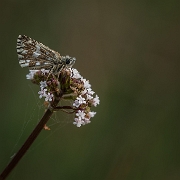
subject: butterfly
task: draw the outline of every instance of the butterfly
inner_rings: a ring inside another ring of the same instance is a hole
[[[39,42],[25,35],[19,35],[17,39],[17,48],[16,46],[19,62],[19,63],[22,68],[27,67],[32,70],[38,70],[43,69],[50,70],[50,73],[54,74],[58,74],[62,69],[67,68],[71,68],[74,64],[76,60],[76,58],[75,57],[71,57],[67,55],[66,56],[62,56],[57,52],[53,50]]]

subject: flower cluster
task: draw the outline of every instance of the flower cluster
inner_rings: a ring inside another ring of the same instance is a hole
[[[52,74],[49,73],[49,70],[42,69],[40,70],[30,70],[29,74],[26,75],[26,78],[32,80],[33,83],[40,85],[40,91],[38,92],[39,96],[40,99],[44,97],[45,99],[45,101],[53,101],[53,98],[56,92],[57,93],[59,90],[58,85],[59,87],[59,81],[55,78],[54,78]]]
[[[91,123],[90,118],[95,116],[96,112],[91,111],[90,107],[94,106],[96,107],[100,102],[99,97],[96,95],[95,97],[93,96],[95,92],[91,89],[91,85],[88,80],[84,79],[75,68],[68,68],[61,71],[59,75],[54,75],[49,72],[49,70],[42,69],[40,70],[30,70],[29,74],[25,76],[27,77],[26,78],[31,80],[34,83],[39,85],[40,87],[40,91],[38,92],[39,96],[39,98],[45,98],[45,101],[50,103],[59,95],[62,90],[63,94],[62,98],[66,99],[70,99],[73,100],[72,107],[68,108],[73,110],[74,113],[75,111],[75,116],[73,124],[79,127],[86,124]]]
[[[100,102],[99,97],[96,95],[94,98],[93,96],[95,92],[91,89],[91,85],[88,80],[84,79],[79,73],[76,69],[71,69],[71,73],[72,79],[71,87],[74,92],[76,95],[73,104],[73,108],[76,109],[75,117],[74,121],[73,125],[74,123],[77,127],[81,127],[79,126],[83,125],[87,124],[91,122],[90,119],[92,116],[93,118],[96,113],[97,112],[90,111],[90,107],[93,106],[97,106]]]

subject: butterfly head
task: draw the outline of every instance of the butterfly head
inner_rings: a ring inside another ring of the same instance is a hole
[[[64,56],[63,57],[62,55],[61,60],[66,67],[71,68],[74,64],[76,60],[76,58],[75,57],[71,57],[68,55]]]

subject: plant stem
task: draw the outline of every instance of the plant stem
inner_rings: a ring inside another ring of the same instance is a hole
[[[51,105],[51,110],[50,108],[46,110],[46,111],[42,118],[33,131],[22,146],[19,150],[15,155],[11,161],[4,170],[1,174],[0,176],[0,180],[3,180],[7,178],[7,177],[20,160],[24,155],[26,152],[30,147],[39,134],[43,128],[44,126],[50,118],[53,113],[53,111],[56,107],[60,100],[60,98],[54,100]],[[61,93],[59,97],[62,97],[62,93]]]

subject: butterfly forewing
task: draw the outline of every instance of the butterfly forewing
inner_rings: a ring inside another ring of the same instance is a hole
[[[51,69],[54,65],[55,64],[60,61],[61,57],[59,53],[53,50],[39,42],[36,41],[24,35],[19,35],[17,41],[17,51],[18,55],[19,63],[21,67],[28,67],[31,69],[43,69],[41,68],[47,69]]]

